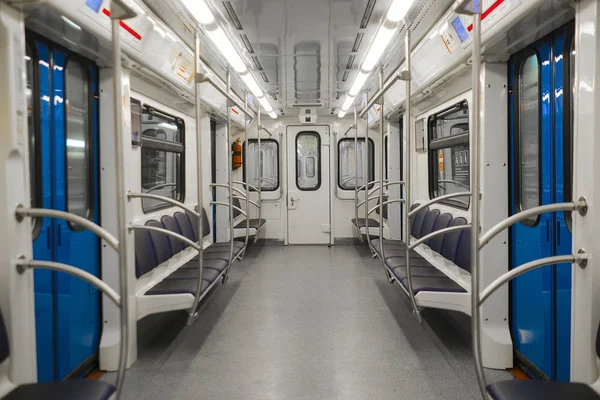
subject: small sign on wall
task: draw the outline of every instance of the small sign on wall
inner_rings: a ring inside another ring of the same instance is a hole
[[[425,119],[418,119],[415,124],[415,147],[417,152],[420,153],[426,152],[425,128]]]

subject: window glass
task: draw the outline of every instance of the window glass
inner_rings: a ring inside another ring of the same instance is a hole
[[[33,56],[29,45],[27,45],[25,58],[26,66],[26,82],[27,86],[26,91],[28,126],[29,148],[30,186],[30,202],[32,209],[42,205],[38,198],[41,197],[41,187],[39,187],[40,177],[40,166],[36,160],[38,160],[37,143],[37,127],[35,118],[36,106],[34,103],[35,90],[34,63],[32,59]],[[32,229],[36,237],[36,230],[39,225],[40,219],[35,217],[32,221]]]
[[[261,139],[260,149],[262,162],[259,171],[258,167],[259,151],[257,139],[249,139],[244,145],[244,180],[252,186],[259,187],[259,181],[262,176],[262,191],[276,191],[279,187],[279,145],[277,141],[272,139]]]
[[[311,132],[302,132],[297,135],[296,140],[296,153],[297,175],[297,188],[304,191],[311,191],[318,190],[321,185],[321,178],[320,137],[317,133]]]
[[[175,118],[144,106],[142,113],[141,123],[142,139],[142,192],[168,197],[183,202],[184,198],[184,145],[183,141],[184,133],[183,122]],[[164,201],[150,199],[142,199],[143,212],[148,212],[170,206]]]
[[[453,193],[466,192],[470,191],[470,163],[469,140],[469,111],[467,102],[465,101],[430,117],[429,122],[429,138],[430,192],[430,199]],[[470,198],[466,196],[444,201],[444,203],[467,209],[470,203]]]
[[[365,138],[358,138],[358,149],[357,160],[355,156],[355,140],[351,138],[343,138],[338,143],[338,185],[341,190],[354,190],[355,186],[360,187],[366,184],[364,176],[365,150]],[[369,182],[374,180],[374,142],[369,138],[369,158],[368,162],[369,168]]]
[[[564,130],[566,136],[564,142],[565,151],[564,158],[564,168],[569,170],[564,170],[564,202],[571,202],[573,198],[573,144],[574,122],[575,115],[574,112],[575,97],[577,94],[575,84],[575,62],[576,56],[575,41],[574,37],[566,51],[568,51],[569,67],[569,80],[571,87],[570,97],[569,95],[564,98],[569,100],[569,109],[570,115],[568,126],[566,126]],[[572,232],[572,212],[565,212],[565,217],[567,228]]]
[[[142,117],[142,103],[138,100],[132,98],[130,103],[131,105],[131,116],[132,144],[138,146],[141,144]]]
[[[537,55],[533,54],[522,63],[520,72],[519,81],[519,117],[518,121],[519,135],[519,151],[520,203],[521,210],[526,210],[540,205],[540,154],[539,103],[540,99],[539,90],[539,64]],[[533,217],[529,222],[535,222],[538,217]]]
[[[67,63],[66,72],[65,94],[66,104],[66,145],[67,205],[67,211],[85,218],[90,218],[91,214],[90,205],[91,191],[90,148],[90,128],[89,85],[88,76],[83,65],[72,60]]]

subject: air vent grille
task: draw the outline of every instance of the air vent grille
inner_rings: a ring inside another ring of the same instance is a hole
[[[254,52],[253,46],[252,45],[249,40],[249,39],[246,34],[241,34],[240,37],[244,45],[249,53],[253,54]]]
[[[356,37],[355,41],[353,45],[352,52],[356,53],[359,49],[363,39],[364,35],[363,33],[358,33]]]
[[[243,30],[243,27],[230,1],[223,1],[223,5],[227,12],[232,23],[238,31],[239,30]]]
[[[362,29],[366,29],[371,18],[376,2],[376,0],[369,0],[366,7],[361,23],[360,28]]]

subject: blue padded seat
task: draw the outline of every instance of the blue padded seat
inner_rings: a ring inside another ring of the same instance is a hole
[[[156,232],[149,232],[152,242],[156,258],[159,265],[168,260],[173,256],[173,252],[171,246],[170,241],[168,236],[164,234]],[[155,220],[148,220],[145,225],[147,226],[159,228],[164,229],[164,226],[159,222]]]
[[[420,238],[422,228],[425,218],[428,213],[430,209],[429,207],[426,207],[422,209],[412,218],[411,234],[413,237]]]
[[[470,253],[471,245],[471,229],[465,229],[462,233],[456,256],[454,261],[456,265],[466,271],[471,272],[471,251]]]
[[[3,400],[37,400],[41,399],[56,400],[108,400],[116,390],[111,384],[98,380],[70,380],[63,381],[23,385],[18,387],[7,395]]]
[[[136,277],[138,278],[154,269],[158,264],[153,247],[152,240],[148,231],[136,231],[134,236],[135,248],[136,270]]]
[[[441,277],[412,277],[413,292],[415,295],[422,291],[435,292],[445,292],[466,293],[466,290],[449,278],[445,276]],[[408,290],[408,283],[406,279],[400,281],[403,286]]]
[[[263,219],[254,218],[249,220],[249,228],[252,229],[258,230],[263,227],[266,223],[267,221]],[[234,228],[235,229],[245,229],[246,227],[246,220],[244,220],[237,224]]]
[[[548,381],[539,380],[525,381],[514,380],[495,383],[488,386],[488,391],[493,400],[499,400],[595,400],[600,399],[600,395],[589,386],[585,384],[579,383]]]
[[[203,269],[210,268],[221,272],[227,268],[228,260],[224,260],[219,258],[220,259],[204,259],[203,264]],[[178,269],[196,269],[197,271],[198,265],[197,259],[189,262],[185,264]]]
[[[147,295],[158,295],[181,294],[190,294],[195,296],[197,292],[197,279],[165,279],[145,293]],[[201,292],[204,292],[211,285],[207,280],[202,280]]]
[[[448,213],[443,214],[439,215],[433,227],[432,232],[435,232],[447,228],[453,219],[452,215]],[[445,234],[434,237],[429,240],[426,244],[434,251],[438,253],[441,251],[441,248]]]
[[[445,258],[454,262],[456,258],[459,246],[464,230],[450,232],[445,234],[442,243],[441,248],[439,253]],[[455,218],[450,222],[449,227],[463,225],[467,225],[467,221],[464,217]]]
[[[386,259],[385,264],[389,269],[393,269],[406,266],[405,256],[399,256],[395,257],[391,257]],[[411,257],[411,266],[429,267],[436,269],[426,260],[420,256],[418,257]]]
[[[161,218],[161,222],[165,229],[175,233],[182,234],[179,225],[175,219],[175,218],[169,215],[166,215]],[[177,254],[189,246],[182,241],[175,239],[177,238],[169,237],[169,240],[173,254]]]
[[[360,229],[366,227],[366,225],[365,218],[358,218],[358,225],[357,223],[357,219],[355,218],[354,217],[351,221],[352,224]],[[370,228],[377,228],[380,226],[378,221],[374,219],[370,218],[369,217],[368,222]]]
[[[437,219],[441,213],[436,209],[430,209],[425,215],[423,222],[421,226],[421,229],[417,237],[420,238],[424,237],[432,232]]]
[[[198,276],[198,269],[196,264],[195,268],[181,268],[173,272],[167,279],[175,279],[192,280],[196,280]],[[219,270],[203,265],[202,278],[205,282],[212,283],[217,279],[221,272]]]
[[[6,400],[36,400],[41,399],[64,400],[108,400],[116,390],[111,384],[97,380],[68,380],[55,382],[29,384],[20,386],[15,389],[3,398]],[[9,359],[9,343],[8,336],[1,310],[0,313],[0,364]]]
[[[430,278],[432,277],[436,278],[441,277],[446,277],[443,273],[431,265],[427,266],[415,266],[411,264],[411,280],[412,278],[414,283],[414,277],[426,277]],[[398,281],[403,281],[401,280],[407,279],[407,270],[405,266],[398,266],[400,267],[393,268],[392,272]]]
[[[174,217],[177,222],[179,226],[180,231],[182,235],[191,240],[196,242],[198,241],[194,232],[194,229],[188,216],[188,215],[182,212],[175,212]]]

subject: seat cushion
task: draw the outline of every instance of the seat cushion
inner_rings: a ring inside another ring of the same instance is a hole
[[[9,393],[5,400],[37,400],[41,399],[64,400],[107,400],[115,392],[115,388],[111,384],[98,380],[67,380],[69,381],[50,382],[24,385],[20,386],[13,391]]]
[[[203,251],[204,260],[220,260],[229,261],[229,249],[222,248],[222,249],[217,248],[213,249],[208,248]],[[196,257],[191,260],[193,261],[197,261],[197,255]],[[234,250],[234,257],[235,255],[235,248]]]
[[[437,278],[446,276],[440,271],[432,266],[411,266],[411,276],[414,280],[415,277],[432,277]],[[405,266],[401,266],[391,269],[397,280],[401,281],[407,278],[407,270]]]
[[[466,293],[466,290],[448,277],[412,277],[413,292],[415,295],[422,291],[435,292],[443,292]],[[407,279],[401,280],[401,282],[404,287],[408,289]]]
[[[217,242],[212,244],[204,251],[209,250],[213,250],[218,249],[222,251],[224,250],[222,249],[227,249],[227,251],[230,247],[230,242]],[[244,243],[239,241],[234,241],[234,252],[236,252],[240,250],[244,247]]]
[[[357,219],[355,218],[351,220],[351,223],[359,228],[364,228],[366,227],[365,218],[358,218],[358,226],[357,223]],[[374,219],[369,218],[368,221],[369,227],[379,227],[380,225],[378,221]]]
[[[209,259],[211,260],[204,259],[203,268],[211,268],[216,270],[220,272],[227,268],[228,260],[218,259]],[[180,269],[198,269],[198,263],[197,259],[189,262],[182,266]]]
[[[190,294],[195,296],[197,292],[197,279],[166,279],[161,282],[149,290],[145,295],[157,295],[180,294]],[[202,280],[201,292],[203,292],[210,286],[209,282]]]
[[[393,257],[387,258],[385,262],[388,268],[392,269],[406,266],[406,261],[404,256],[400,257]],[[420,257],[411,257],[411,267],[414,266],[435,268],[425,259],[419,256]]]
[[[494,400],[536,400],[540,399],[547,400],[595,400],[600,399],[600,395],[587,385],[579,383],[569,383],[550,381],[516,381],[505,381],[492,384],[488,386],[488,392]]]
[[[256,218],[254,219],[250,219],[249,222],[249,228],[251,229],[255,229],[257,230],[265,225],[267,221],[264,218],[259,221],[260,220]],[[235,229],[245,229],[246,227],[246,220],[239,222],[235,227]]]
[[[198,276],[198,267],[196,263],[195,268],[181,268],[173,272],[167,279],[193,279],[195,280]],[[212,284],[218,277],[221,271],[218,270],[205,265],[203,265],[202,279]]]

